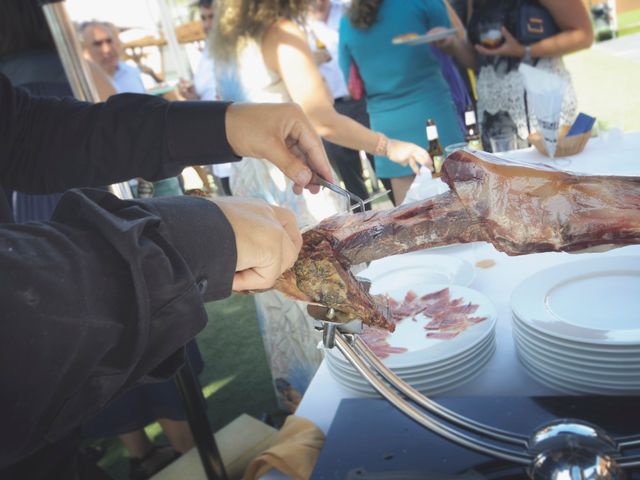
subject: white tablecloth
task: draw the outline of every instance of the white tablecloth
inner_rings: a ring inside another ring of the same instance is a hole
[[[446,393],[447,396],[456,395],[476,396],[487,395],[531,396],[559,393],[531,379],[517,359],[511,330],[510,294],[514,287],[533,273],[560,263],[575,261],[592,256],[640,255],[640,245],[629,246],[602,253],[569,254],[565,253],[547,253],[510,257],[497,251],[489,244],[480,243],[471,245],[448,247],[437,252],[444,254],[448,251],[475,264],[477,260],[492,259],[497,263],[489,269],[476,269],[476,279],[470,287],[483,293],[497,306],[498,320],[496,327],[496,352],[483,373],[468,383]],[[532,148],[500,154],[507,157],[528,162],[542,162],[568,170],[593,174],[640,175],[640,132],[592,139],[581,154],[564,159],[552,160],[543,156]],[[324,361],[306,392],[296,414],[308,418],[326,433],[330,426],[340,401],[353,395],[334,380]],[[283,478],[276,473],[271,473],[264,478],[272,479]]]

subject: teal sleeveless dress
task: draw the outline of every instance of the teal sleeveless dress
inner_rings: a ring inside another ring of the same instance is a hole
[[[366,30],[357,29],[351,25],[347,15],[341,20],[339,60],[342,71],[347,79],[351,63],[356,62],[365,86],[367,104],[372,130],[382,132],[390,138],[412,142],[427,148],[425,125],[427,119],[432,118],[436,123],[442,146],[464,141],[464,136],[459,123],[450,89],[443,75],[439,61],[432,53],[429,44],[413,46],[392,44],[392,38],[410,32],[422,34],[437,26],[448,28],[451,24],[443,0],[387,0],[382,3],[375,23]],[[393,178],[412,174],[410,167],[403,167],[384,157],[375,156],[376,172],[380,178]]]

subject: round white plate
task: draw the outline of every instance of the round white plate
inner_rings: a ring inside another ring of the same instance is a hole
[[[491,348],[478,357],[474,363],[467,368],[460,371],[446,379],[436,381],[429,379],[425,379],[422,381],[417,381],[407,382],[415,389],[424,394],[429,396],[439,394],[455,388],[475,378],[483,371],[495,352],[495,344]],[[368,395],[376,395],[372,386],[362,377],[356,380],[339,372],[334,370],[329,366],[330,372],[339,383],[348,389],[359,394]]]
[[[467,355],[459,362],[442,369],[428,370],[410,374],[399,373],[394,371],[394,373],[405,381],[411,383],[416,382],[420,383],[425,381],[436,382],[444,381],[460,374],[476,364],[480,359],[484,358],[487,351],[493,351],[495,348],[495,342],[492,336],[489,342],[483,344],[482,349],[474,351],[472,355]],[[352,367],[346,367],[330,357],[327,361],[331,364],[331,368],[341,372],[344,376],[352,379],[357,382],[366,383],[362,376]]]
[[[596,257],[555,266],[532,275],[515,288],[511,297],[511,306],[515,315],[532,328],[562,339],[600,345],[640,345],[640,256],[617,256],[613,257]]]
[[[424,285],[410,288],[402,287],[395,289],[385,289],[385,293],[401,302],[408,290],[412,290],[419,296],[438,291],[444,288],[449,288],[451,299],[462,298],[465,304],[470,302],[479,306],[473,316],[486,317],[486,320],[471,326],[451,339],[438,339],[426,336],[428,332],[423,327],[432,319],[422,314],[417,315],[415,322],[410,317],[400,321],[396,327],[396,331],[387,337],[387,341],[391,346],[403,347],[407,349],[405,353],[392,354],[383,361],[388,368],[405,368],[432,365],[460,355],[482,342],[489,336],[493,334],[497,318],[497,313],[491,301],[485,296],[479,292],[468,288],[452,285]]]
[[[407,379],[420,377],[426,374],[435,374],[442,371],[448,371],[457,367],[465,364],[480,354],[485,350],[491,347],[491,344],[495,342],[495,336],[492,332],[486,339],[476,345],[454,357],[446,359],[442,362],[434,363],[436,364],[419,365],[409,368],[393,368],[392,371],[401,377]],[[353,375],[360,376],[356,370],[344,357],[340,352],[334,349],[325,357],[338,368]]]
[[[563,348],[556,348],[544,344],[538,343],[527,335],[527,333],[514,328],[513,331],[514,339],[526,344],[528,347],[542,357],[554,358],[566,365],[568,369],[575,368],[582,370],[580,371],[591,370],[605,372],[615,375],[620,374],[627,374],[635,371],[640,372],[640,358],[635,359],[602,357],[597,357],[585,355],[581,356],[577,356]]]
[[[569,393],[603,395],[636,395],[640,394],[640,389],[628,388],[614,388],[607,386],[601,386],[587,385],[583,383],[558,374],[552,369],[547,369],[543,368],[531,361],[531,359],[519,351],[518,358],[530,375],[541,383],[561,391]]]
[[[449,288],[451,299],[462,298],[465,304],[469,302],[479,305],[473,317],[486,317],[486,320],[470,326],[453,338],[449,339],[438,339],[427,336],[427,331],[423,328],[431,319],[422,314],[416,316],[417,321],[407,318],[398,323],[395,331],[387,337],[387,341],[391,346],[407,348],[406,352],[393,354],[381,361],[389,368],[407,368],[421,365],[434,364],[459,355],[481,342],[493,333],[497,318],[497,312],[492,302],[480,292],[464,287],[453,285],[430,285],[415,283],[409,287],[394,288],[390,285],[383,291],[396,300],[402,301],[410,289],[419,296]]]
[[[561,349],[581,357],[596,358],[600,361],[616,361],[620,360],[637,361],[640,357],[640,345],[620,345],[592,344],[583,342],[573,341],[555,336],[533,328],[513,314],[512,318],[514,327],[520,331],[525,332],[527,336],[538,343],[547,345],[552,348]]]
[[[372,282],[371,293],[384,293],[390,289],[396,289],[424,284],[439,284],[469,286],[475,278],[475,268],[465,260],[452,256],[424,254],[420,252],[393,256],[374,261],[364,270],[356,274],[360,277],[368,278]]]
[[[598,386],[625,387],[640,389],[640,376],[637,371],[628,372],[612,372],[593,369],[588,367],[580,368],[572,367],[558,357],[551,357],[546,354],[541,354],[520,338],[515,338],[516,348],[521,352],[533,363],[541,368],[551,370],[559,376],[588,385]]]

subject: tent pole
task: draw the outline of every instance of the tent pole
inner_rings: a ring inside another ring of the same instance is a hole
[[[96,103],[99,99],[96,88],[86,63],[83,58],[81,49],[75,29],[66,11],[64,0],[40,0],[41,5],[66,75],[74,95],[79,100]],[[134,198],[128,183],[124,182],[108,186],[112,194],[124,199]]]

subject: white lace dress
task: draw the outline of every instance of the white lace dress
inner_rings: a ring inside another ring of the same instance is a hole
[[[322,359],[321,351],[317,348],[319,337],[313,326],[313,320],[306,313],[306,304],[288,299],[278,292],[271,291],[255,295],[257,315],[278,398],[282,407],[292,410],[289,385],[298,394],[303,394]],[[292,190],[292,182],[272,164],[263,159],[243,158],[240,162],[232,163],[230,185],[234,196],[259,198],[271,204],[287,207],[295,212],[300,228],[315,224],[324,218],[346,210],[347,201],[325,189],[315,196],[306,191],[303,195],[295,195]],[[266,67],[259,44],[251,40],[241,50],[236,61],[228,63],[216,62],[216,74],[219,93],[224,100],[276,103],[290,102],[291,99],[281,78]]]
[[[525,105],[525,88],[521,74],[516,70],[511,70],[505,73],[500,73],[491,65],[484,65],[480,68],[477,78],[477,91],[478,95],[477,110],[483,137],[489,137],[492,130],[498,130],[502,125],[492,125],[492,119],[499,119],[500,112],[506,112],[515,124],[519,138],[525,145],[529,133],[537,130],[537,122],[530,105]],[[567,86],[561,112],[560,125],[570,125],[575,119],[577,111],[577,99],[570,75],[561,58],[543,58],[536,63],[536,67],[556,74],[566,80]]]
[[[478,69],[476,77],[478,121],[485,149],[490,147],[489,139],[492,135],[513,132],[518,134],[520,148],[528,146],[527,136],[538,129],[532,106],[528,105],[522,76],[518,71],[520,60],[516,58],[477,55]],[[512,0],[473,0],[473,13],[467,27],[469,41],[473,44],[481,43],[483,33],[505,26],[512,34],[516,32],[517,16],[517,3]],[[577,100],[569,73],[560,57],[538,59],[534,67],[554,73],[566,80],[567,88],[563,102],[560,125],[573,124],[577,110]]]

